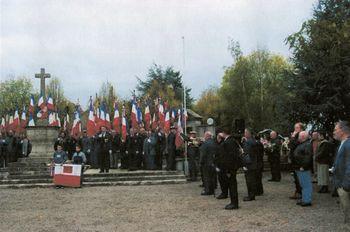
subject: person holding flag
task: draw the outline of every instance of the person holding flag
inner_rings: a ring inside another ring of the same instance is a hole
[[[148,131],[152,128],[151,127],[152,122],[151,117],[149,104],[146,104],[144,116],[145,118],[145,127],[146,131]]]
[[[87,136],[90,137],[94,136],[96,133],[96,125],[95,121],[94,108],[92,100],[92,98],[90,95],[89,106],[89,114],[87,124]]]

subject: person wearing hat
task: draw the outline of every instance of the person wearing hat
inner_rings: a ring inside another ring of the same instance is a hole
[[[196,137],[196,132],[194,131],[190,131],[190,136],[188,142],[188,146],[187,150],[189,167],[189,177],[188,181],[196,181],[197,179],[198,170],[197,167],[197,160],[199,156],[199,144]]]
[[[168,136],[167,137],[167,153],[168,151],[167,158],[167,163],[166,170],[175,170],[175,166],[176,150],[175,140],[176,138],[176,128],[173,126],[170,127],[170,132]]]
[[[105,126],[101,126],[101,132],[97,134],[96,138],[97,148],[97,152],[99,163],[100,169],[100,173],[106,172],[107,173],[109,172],[110,164],[110,155],[112,152],[111,140],[111,136],[106,127]]]

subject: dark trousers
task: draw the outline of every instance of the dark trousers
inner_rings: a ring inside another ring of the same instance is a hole
[[[162,170],[162,157],[163,159],[162,154],[160,151],[156,153],[155,160],[155,165],[157,170]]]
[[[155,157],[154,155],[146,154],[145,157],[145,169],[150,170],[154,170],[155,168],[155,166],[154,161]]]
[[[228,175],[228,187],[230,195],[231,203],[232,204],[237,207],[238,207],[238,196],[237,183],[236,174],[236,170],[232,170],[234,171],[230,171],[227,175]]]
[[[216,175],[215,168],[212,166],[204,166],[202,167],[203,179],[204,191],[207,193],[214,193],[215,187],[215,183]]]
[[[110,159],[109,152],[107,151],[102,151],[99,155],[99,160],[100,170],[103,171],[109,171],[110,163]]]
[[[256,195],[260,195],[264,193],[262,181],[263,173],[263,165],[262,165],[257,169],[256,174]]]
[[[270,162],[271,170],[271,174],[272,178],[271,179],[276,181],[280,181],[281,179],[281,172],[280,163],[280,159],[274,159],[276,160],[271,160]]]
[[[129,169],[132,170],[136,170],[139,168],[140,158],[142,157],[139,157],[139,153],[133,153],[135,152],[130,153],[129,151],[128,155],[129,157]]]
[[[247,187],[248,197],[254,199],[255,199],[255,195],[257,191],[256,188],[256,170],[248,170],[246,171],[245,172],[245,178]]]
[[[167,156],[167,165],[166,169],[169,170],[175,170],[175,150],[171,150],[169,149]]]
[[[295,170],[294,172],[293,170],[293,175],[295,186],[295,192],[299,194],[302,194],[302,192],[298,177]]]
[[[195,180],[197,179],[197,175],[198,169],[197,171],[197,166],[196,162],[195,157],[191,156],[188,157],[189,167],[189,176],[191,180]]]
[[[225,170],[221,169],[220,170],[218,173],[218,179],[222,193],[220,194],[227,196],[228,196],[228,190],[229,186],[228,188],[229,182],[228,177]]]
[[[123,169],[127,169],[129,166],[128,158],[128,154],[125,153],[125,151],[123,152],[121,152],[121,167],[119,168]]]

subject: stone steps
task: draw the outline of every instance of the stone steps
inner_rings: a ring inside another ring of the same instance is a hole
[[[144,185],[167,184],[173,184],[186,183],[186,177],[183,172],[175,171],[159,171],[161,170],[153,171],[142,171],[144,170],[135,171],[113,170],[109,173],[98,173],[98,170],[90,169],[84,175],[84,186],[102,186],[125,185]],[[52,178],[47,171],[47,173],[31,173],[23,174],[19,173],[15,174],[10,174],[6,176],[0,176],[0,189],[7,188],[33,188],[50,187],[54,186]]]
[[[84,175],[86,177],[94,176],[98,177],[102,177],[121,176],[136,176],[161,175],[171,175],[182,174],[182,172],[174,171],[160,171],[162,170],[156,171],[121,171],[117,172],[103,173],[94,173],[95,170],[94,170],[89,169]],[[11,173],[8,177],[10,179],[28,179],[33,178],[31,179],[40,178],[50,178],[49,171],[44,171],[46,172],[39,172],[35,173],[31,172],[27,174],[23,174],[20,172],[15,173]]]
[[[182,179],[185,177],[182,175],[151,175],[149,176],[116,176],[104,177],[88,176],[84,176],[84,183],[87,182],[91,183],[96,182],[108,182],[129,181],[136,181],[157,180],[171,180]],[[45,178],[21,179],[6,179],[0,180],[0,185],[15,184],[27,184],[48,183],[52,183],[53,181],[52,177],[43,177]]]
[[[172,180],[154,180],[132,181],[126,181],[104,182],[84,182],[83,187],[87,187],[106,186],[127,186],[148,185],[157,185],[178,184],[184,184],[188,182],[184,179],[176,179]],[[35,184],[8,184],[0,185],[0,189],[9,189],[34,188],[45,188],[54,187],[54,183],[37,183]]]

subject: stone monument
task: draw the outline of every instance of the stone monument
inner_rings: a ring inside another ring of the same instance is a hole
[[[53,153],[53,144],[58,135],[59,127],[49,126],[48,119],[38,119],[35,126],[29,126],[26,128],[27,132],[27,135],[30,140],[32,144],[32,151],[30,155],[31,158],[51,158]],[[50,78],[50,74],[46,73],[44,68],[41,68],[41,72],[39,74],[35,74],[35,78],[40,78],[40,93],[43,98],[46,99],[45,92],[45,79]]]

